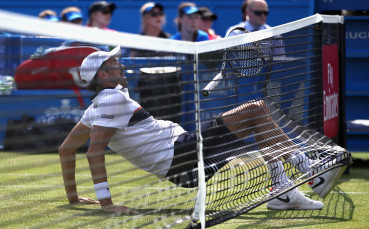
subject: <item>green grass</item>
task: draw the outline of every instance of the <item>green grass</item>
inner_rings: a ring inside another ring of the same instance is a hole
[[[358,159],[364,159],[369,160],[369,153],[367,152],[351,152],[352,157]]]
[[[117,224],[117,228],[132,228],[131,222],[122,224],[123,221],[132,218],[132,216],[117,216],[101,211],[99,205],[69,205],[65,195],[58,155],[54,154],[33,154],[9,153],[1,152],[0,157],[0,188],[1,208],[0,228],[103,228]],[[325,205],[324,209],[319,211],[282,211],[268,210],[265,204],[238,217],[213,227],[218,229],[233,228],[338,228],[369,228],[369,168],[364,167],[356,168],[351,166],[349,175],[342,176],[336,188],[322,201]],[[133,202],[129,202],[147,190],[138,190],[121,195],[122,190],[141,186],[148,182],[155,182],[156,178],[150,176],[145,179],[138,179],[126,184],[120,183],[122,179],[122,171],[129,171],[124,174],[128,176],[142,176],[146,174],[137,170],[129,170],[130,165],[123,163],[118,155],[107,155],[108,173],[110,174],[109,183],[119,184],[111,189],[114,202],[129,203],[128,206],[136,208],[147,202],[154,202],[162,197],[159,194],[137,199]],[[78,154],[77,168],[78,172],[76,177],[79,191],[84,196],[95,198],[91,178],[88,168],[87,161],[84,154]],[[304,185],[300,188],[314,199],[320,199],[310,191],[308,186]],[[161,213],[160,210],[157,214],[149,215],[149,221],[154,219]],[[179,188],[171,190],[173,195],[180,195]],[[187,199],[182,196],[178,196],[175,201],[181,201]],[[159,200],[156,207],[163,205]],[[156,225],[151,225],[147,228],[156,228]],[[148,211],[148,209],[141,209],[141,211]]]

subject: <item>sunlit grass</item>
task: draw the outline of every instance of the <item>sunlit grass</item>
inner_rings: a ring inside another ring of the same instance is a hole
[[[121,228],[131,228],[135,226],[136,216],[116,215],[102,212],[99,205],[72,205],[68,204],[65,194],[61,173],[58,154],[33,154],[9,153],[1,152],[0,157],[0,197],[2,201],[0,209],[1,214],[0,223],[0,228],[104,228],[108,227]],[[369,167],[360,168],[350,167],[350,174],[342,176],[337,187],[323,201],[325,207],[319,211],[273,211],[266,208],[265,204],[251,211],[236,218],[213,227],[222,229],[229,228],[323,228],[369,228],[369,213],[368,209],[369,189]],[[112,185],[111,190],[114,202],[136,208],[147,215],[141,219],[141,223],[148,223],[167,212],[159,208],[164,205],[168,206],[173,203],[191,201],[182,205],[178,205],[174,208],[184,211],[183,215],[189,214],[186,210],[191,208],[196,192],[190,193],[182,196],[181,187],[168,190],[164,193],[155,193],[157,177],[147,176],[145,172],[136,170],[119,156],[112,154],[106,157],[107,168],[110,175],[109,181]],[[85,154],[77,154],[77,173],[76,177],[79,193],[83,196],[95,198],[90,174]],[[301,190],[315,199],[322,200],[314,195],[306,185],[302,185]],[[165,202],[160,201],[167,195],[177,195],[177,197]],[[146,209],[142,207],[148,202],[152,202],[156,209]],[[148,183],[154,183],[147,190],[136,188]],[[168,223],[179,215],[168,216]],[[155,224],[149,224],[148,228],[157,228]],[[128,178],[133,180],[130,182],[121,182]],[[155,194],[142,197],[147,192]],[[165,182],[159,185],[166,186]]]

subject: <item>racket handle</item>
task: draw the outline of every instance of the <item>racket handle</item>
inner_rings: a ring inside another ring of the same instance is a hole
[[[219,73],[214,77],[212,81],[208,83],[206,87],[201,90],[202,95],[206,97],[210,95],[210,91],[214,89],[221,81],[221,80],[223,77],[223,73],[221,72]]]

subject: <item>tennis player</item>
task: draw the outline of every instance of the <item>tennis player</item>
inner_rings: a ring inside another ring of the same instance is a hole
[[[96,93],[92,98],[93,102],[59,148],[64,183],[69,203],[99,203],[104,211],[120,213],[138,213],[134,209],[124,206],[113,205],[107,179],[104,153],[107,146],[111,149],[125,158],[137,167],[153,174],[160,178],[164,178],[182,187],[190,188],[197,186],[197,168],[196,135],[185,131],[181,126],[170,121],[156,120],[136,102],[129,97],[129,92],[127,88],[127,80],[124,75],[124,66],[117,61],[122,52],[119,46],[110,52],[98,51],[87,56],[82,63],[80,71],[81,78],[88,83],[88,89]],[[226,163],[228,158],[235,154],[238,148],[245,145],[243,139],[253,132],[261,150],[267,148],[274,152],[280,152],[280,148],[287,149],[294,148],[293,144],[273,120],[267,107],[261,100],[244,104],[213,119],[202,123],[203,147],[205,170],[207,180]],[[75,179],[75,160],[76,150],[85,143],[90,138],[87,156],[98,201],[90,198],[78,197]],[[268,206],[273,209],[319,209],[323,208],[323,203],[306,198],[296,187],[295,188],[285,194],[271,200]],[[279,155],[269,155],[268,169],[272,177],[272,187],[277,190],[282,190],[291,186],[292,182],[288,179],[284,171],[282,161],[276,159]],[[282,156],[302,172],[309,171],[311,164],[303,153],[297,151],[287,156]],[[325,182],[321,187],[328,187]]]

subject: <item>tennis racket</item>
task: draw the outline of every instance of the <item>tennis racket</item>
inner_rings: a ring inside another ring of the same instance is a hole
[[[227,64],[242,77],[249,77],[254,76],[260,73],[264,65],[265,61],[264,55],[259,41],[244,44],[234,47],[228,48],[224,51],[223,58],[222,66],[220,72],[214,77],[212,81],[208,83],[206,87],[201,90],[202,95],[206,97],[210,95],[210,91],[215,89],[224,77],[224,71]],[[241,27],[237,27],[232,30],[227,36],[227,37],[249,33],[246,29]]]

